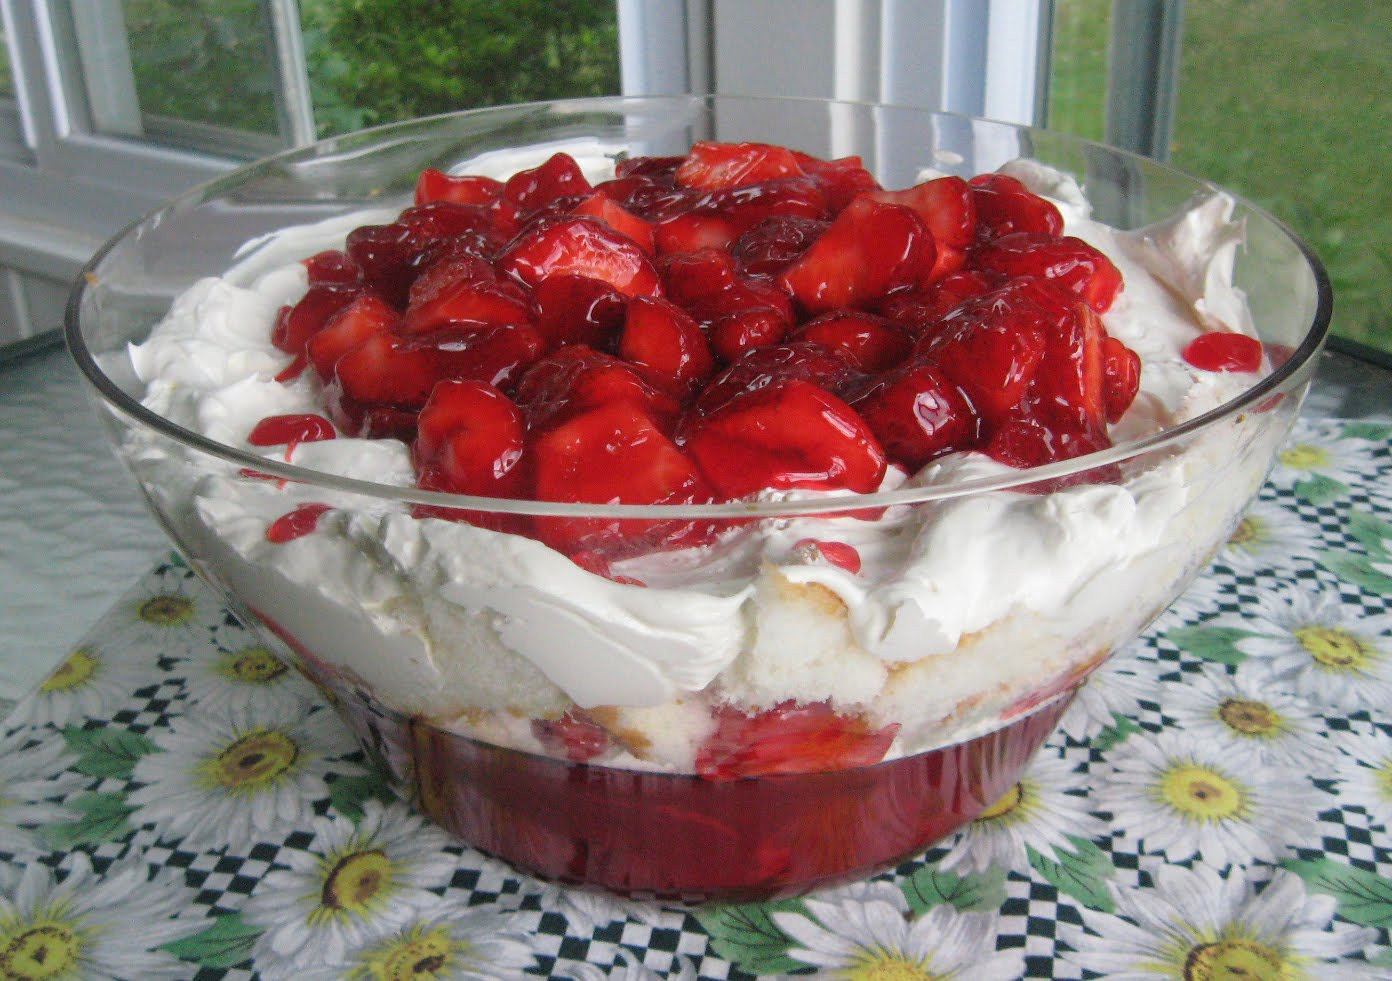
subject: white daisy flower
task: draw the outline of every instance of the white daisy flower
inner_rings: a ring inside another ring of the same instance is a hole
[[[1272,500],[1256,499],[1216,554],[1216,560],[1236,573],[1249,575],[1276,567],[1288,565],[1292,556],[1312,557],[1324,548],[1319,532],[1295,513]]]
[[[1198,855],[1214,866],[1278,861],[1287,853],[1287,843],[1310,840],[1315,831],[1317,813],[1326,805],[1318,791],[1301,772],[1259,764],[1245,754],[1234,755],[1229,746],[1199,740],[1183,732],[1169,731],[1156,735],[1137,733],[1110,755],[1111,771],[1093,774],[1099,781],[1093,805],[1113,815],[1112,824],[1150,853],[1162,853],[1173,863]]]
[[[159,751],[143,755],[134,766],[133,779],[143,785],[130,794],[127,801],[138,808],[131,816],[131,824],[152,823],[162,837],[182,837],[188,849],[225,847],[240,852],[265,837],[277,837],[311,822],[314,801],[328,795],[325,775],[331,768],[346,772],[361,773],[361,767],[336,761],[356,749],[356,743],[341,722],[327,710],[288,713],[255,703],[225,715],[202,714],[181,716],[173,720],[170,729],[150,733]]]
[[[942,868],[980,872],[994,866],[1010,870],[1029,870],[1029,848],[1046,857],[1053,854],[1057,847],[1071,852],[1075,847],[1068,837],[1101,838],[1108,834],[1108,825],[1090,813],[1083,785],[1071,762],[1041,753],[1030,765],[1020,779],[998,800],[962,829],[951,848],[940,862]]]
[[[556,883],[528,878],[523,880],[525,892],[535,892],[543,908],[554,909],[563,915],[575,931],[587,933],[614,922],[620,922],[630,919],[656,926],[665,916],[664,909],[655,904],[604,892],[573,888]],[[517,872],[509,871],[508,876],[518,878]]]
[[[414,938],[423,949],[450,935],[449,929],[437,935],[434,922],[418,921],[415,936],[410,926],[420,914],[444,902],[429,890],[447,885],[456,862],[445,850],[453,844],[447,836],[403,804],[368,801],[358,824],[344,817],[314,818],[315,840],[311,851],[284,851],[281,858],[291,867],[266,874],[242,909],[244,920],[265,930],[255,945],[254,958],[266,978],[295,978],[302,970],[321,964],[342,965],[395,934],[397,950],[411,948]]]
[[[1325,721],[1304,700],[1282,691],[1279,685],[1253,671],[1239,671],[1234,676],[1218,665],[1204,665],[1199,674],[1187,674],[1181,683],[1166,683],[1165,710],[1179,728],[1200,739],[1255,753],[1267,764],[1288,766],[1308,772],[1325,773],[1338,756],[1338,747],[1325,736]]]
[[[567,968],[558,976],[574,981],[697,981],[698,976],[694,961],[683,955],[677,955],[675,969],[667,974],[660,974],[647,966],[626,948],[619,947],[618,957],[622,964],[608,971],[591,964],[577,965]]]
[[[1136,717],[1141,711],[1139,702],[1142,698],[1154,700],[1159,689],[1158,666],[1156,661],[1118,654],[1102,664],[1079,690],[1060,723],[1058,728],[1068,736],[1079,741],[1092,740],[1104,730],[1116,724],[1116,716]]]
[[[1060,920],[1059,935],[1073,949],[1060,951],[1063,960],[1113,981],[1146,981],[1243,978],[1289,981],[1367,981],[1369,964],[1335,963],[1335,959],[1361,950],[1376,939],[1378,931],[1330,923],[1337,904],[1332,897],[1308,893],[1297,875],[1280,869],[1258,895],[1238,869],[1221,878],[1212,868],[1163,866],[1157,869],[1155,889],[1118,890],[1116,915],[1080,906],[1083,928]]]
[[[1338,761],[1335,768],[1337,788],[1341,803],[1361,806],[1370,817],[1371,822],[1392,830],[1392,737],[1380,730],[1365,734],[1343,734],[1339,745],[1348,754]]]
[[[1236,647],[1250,658],[1266,660],[1273,675],[1314,704],[1347,712],[1366,710],[1375,712],[1392,710],[1392,615],[1367,615],[1344,605],[1336,588],[1286,587],[1261,596],[1242,618],[1219,618],[1215,625],[1238,627],[1257,635],[1236,640]]]
[[[1278,455],[1276,463],[1269,477],[1269,482],[1278,488],[1289,488],[1301,482],[1320,477],[1346,484],[1355,482],[1376,469],[1375,453],[1378,445],[1354,438],[1342,438],[1306,420],[1299,420],[1295,428],[1291,439]]]
[[[1192,624],[1217,612],[1222,599],[1231,598],[1218,579],[1201,571],[1154,621],[1149,630],[1159,632]]]
[[[59,728],[89,719],[105,719],[129,703],[134,691],[151,683],[146,668],[138,659],[112,653],[115,649],[93,643],[85,643],[71,651],[60,665],[27,697],[19,701],[7,722],[12,725],[24,724],[30,726],[51,725]]]
[[[50,851],[38,830],[41,825],[73,820],[74,815],[54,799],[66,798],[79,792],[87,785],[87,778],[65,770],[70,758],[60,740],[52,739],[29,746],[30,737],[27,731],[20,730],[0,738],[0,852],[27,858]]]
[[[249,632],[243,631],[219,634],[219,641],[231,641],[234,646],[217,646],[214,650],[187,658],[182,666],[188,698],[202,711],[224,714],[230,711],[245,709],[251,702],[275,703],[276,707],[291,712],[319,702],[320,698],[310,684]]]
[[[64,862],[66,873],[60,880],[48,866],[30,862],[16,882],[13,876],[0,893],[0,977],[11,979],[47,979],[51,981],[116,981],[138,978],[142,981],[177,981],[191,977],[193,967],[158,948],[205,928],[207,921],[187,913],[194,897],[173,872],[150,877],[144,861],[126,859],[97,876],[85,852],[75,852]]]
[[[1024,958],[1018,950],[996,951],[997,914],[984,912],[959,912],[949,904],[937,905],[913,921],[906,915],[906,901],[897,904],[883,900],[827,902],[809,897],[803,901],[810,916],[790,911],[772,912],[772,920],[795,943],[786,953],[790,958],[821,969],[821,976],[850,980],[876,977],[914,979],[970,978],[974,981],[1013,981],[1023,974]]]
[[[226,615],[223,606],[207,586],[190,574],[156,578],[128,594],[117,604],[105,625],[111,629],[116,645],[134,649],[152,649],[160,654],[179,656],[204,650],[211,646],[211,630]]]

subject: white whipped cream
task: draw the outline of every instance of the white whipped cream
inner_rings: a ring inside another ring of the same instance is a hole
[[[991,493],[890,508],[880,519],[804,517],[762,521],[711,547],[632,559],[613,570],[645,582],[646,589],[590,574],[539,542],[455,522],[414,518],[402,504],[275,481],[248,480],[162,445],[133,448],[129,457],[198,565],[308,649],[397,710],[528,747],[527,718],[557,715],[571,705],[612,710],[626,726],[647,727],[648,750],[621,762],[689,768],[694,747],[670,729],[701,735],[701,699],[761,708],[787,699],[821,701],[902,727],[893,754],[912,752],[998,722],[1003,707],[1127,639],[1176,592],[1231,526],[1270,456],[1238,427],[1226,427],[1129,469],[1121,484],[1084,484],[1047,494]],[[289,385],[273,380],[289,359],[269,340],[274,312],[306,289],[300,258],[339,244],[348,228],[391,218],[380,211],[295,229],[255,244],[225,277],[201,281],[178,299],[147,341],[130,349],[131,365],[147,386],[145,404],[176,423],[233,446],[284,460],[285,448],[253,449],[245,436],[266,415],[321,411],[318,384],[309,371]],[[1206,412],[1246,389],[1251,378],[1196,371],[1179,356],[1187,342],[1208,328],[1252,332],[1242,295],[1230,285],[1233,253],[1242,236],[1229,199],[1214,195],[1162,225],[1122,233],[1088,219],[1086,199],[1070,178],[1036,164],[1017,163],[1011,172],[1060,204],[1070,233],[1104,250],[1121,269],[1126,287],[1102,321],[1142,358],[1141,393],[1114,435],[1127,440]],[[407,446],[397,441],[341,438],[295,446],[288,461],[326,472],[405,487],[415,484]],[[923,486],[1014,472],[976,452],[943,457],[909,479],[892,469],[885,488]],[[313,533],[285,544],[267,542],[265,528],[277,517],[310,500],[335,506]],[[805,537],[847,543],[859,549],[864,565],[856,576],[794,547]]]

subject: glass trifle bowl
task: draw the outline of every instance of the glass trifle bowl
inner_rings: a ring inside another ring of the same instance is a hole
[[[1155,162],[1058,134],[930,111],[863,104],[710,96],[561,101],[448,114],[340,137],[254,163],[172,202],[121,233],[92,260],[71,296],[66,337],[118,453],[180,553],[275,650],[317,684],[402,795],[463,841],[541,877],[632,894],[699,901],[772,898],[867,875],[915,854],[985,811],[1012,787],[1088,675],[1178,596],[1240,519],[1295,418],[1328,326],[1332,300],[1321,265],[1283,225],[1247,202]]]

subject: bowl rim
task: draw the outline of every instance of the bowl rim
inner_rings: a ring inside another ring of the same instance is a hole
[[[1060,480],[1180,444],[1226,419],[1239,417],[1303,382],[1328,338],[1333,310],[1333,290],[1327,271],[1316,253],[1288,224],[1245,197],[1169,164],[1067,133],[957,113],[889,103],[790,96],[734,96],[714,93],[706,95],[626,95],[552,100],[476,108],[399,121],[334,136],[255,159],[173,197],[134,220],[106,241],[92,256],[76,278],[66,303],[63,334],[71,358],[102,406],[178,444],[234,466],[289,481],[382,500],[438,508],[539,516],[644,519],[708,519],[821,515],[941,501],[999,491],[1021,490],[1042,482]],[[223,184],[230,189],[257,170],[316,157],[338,144],[370,140],[451,120],[509,116],[527,110],[617,110],[626,105],[718,103],[782,103],[879,109],[1003,128],[1016,133],[1041,134],[1156,169],[1232,198],[1244,211],[1263,220],[1296,247],[1314,279],[1315,303],[1311,325],[1301,340],[1270,373],[1237,396],[1182,423],[1075,458],[996,475],[913,485],[868,493],[797,491],[773,498],[703,504],[599,504],[488,497],[441,492],[346,477],[251,453],[176,424],[129,396],[104,370],[81,334],[82,301],[104,259],[134,233],[197,199],[209,200]]]

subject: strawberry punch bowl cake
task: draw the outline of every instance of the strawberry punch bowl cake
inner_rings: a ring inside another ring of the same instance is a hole
[[[1053,134],[926,112],[819,102],[680,97],[555,103],[455,114],[352,135],[251,165],[140,221],[92,261],[70,304],[68,339],[124,460],[186,560],[326,694],[402,792],[461,839],[543,877],[639,894],[727,900],[793,892],[868,874],[914,854],[983,811],[1013,784],[1089,672],[1178,595],[1242,515],[1294,418],[1329,319],[1329,292],[1320,266],[1281,225],[1233,196],[1151,162]]]

